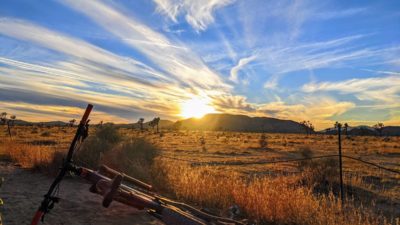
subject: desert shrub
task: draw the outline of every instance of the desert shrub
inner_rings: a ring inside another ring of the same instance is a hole
[[[88,167],[95,169],[99,166],[101,158],[104,154],[110,150],[122,140],[122,136],[118,132],[116,128],[112,125],[105,125],[98,128],[95,132],[93,136],[89,136],[85,141],[82,146],[80,150],[76,154],[76,161],[81,164]]]
[[[123,141],[117,145],[110,151],[106,152],[102,159],[102,163],[107,165],[112,168],[125,173],[126,174],[142,180],[149,181],[151,180],[151,170],[155,157],[158,155],[159,151],[157,147],[144,139],[145,138],[134,138]]]
[[[49,131],[45,131],[41,133],[41,136],[44,137],[50,137],[51,136],[51,132]]]
[[[200,139],[200,144],[203,152],[206,152],[207,150],[206,145],[205,147],[206,143],[205,139],[202,135],[202,137],[200,137],[199,141]]]
[[[122,137],[118,132],[117,128],[114,126],[110,124],[106,124],[108,125],[105,125],[96,129],[95,136],[96,138],[101,139],[108,142],[112,144],[119,143],[117,142],[121,141]]]
[[[337,158],[323,158],[319,159],[314,159],[301,161],[297,164],[299,169],[302,173],[303,181],[306,185],[315,187],[321,191],[328,192],[330,187],[331,187],[337,182],[339,174],[338,169],[338,162]],[[309,147],[302,147],[299,151],[303,158],[309,158],[315,155]]]
[[[33,127],[31,131],[31,134],[35,134],[39,133],[39,129],[37,127]]]
[[[267,138],[265,134],[263,134],[265,133],[261,134],[259,141],[259,144],[261,149],[265,149],[267,146]]]
[[[306,146],[302,146],[299,150],[299,154],[304,158],[309,158],[313,156],[313,153],[311,149],[309,148],[311,147]]]
[[[48,174],[52,176],[56,176],[62,164],[65,157],[65,152],[57,151],[47,158],[49,159],[45,161],[36,161],[32,167],[33,170]]]

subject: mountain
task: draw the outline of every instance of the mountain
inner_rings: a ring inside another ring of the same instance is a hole
[[[385,136],[400,136],[400,126],[386,126],[388,127],[384,127],[382,131],[382,135]]]
[[[39,125],[39,124],[45,126],[65,126],[69,123],[66,123],[61,121],[57,121],[41,122],[30,122],[22,120],[15,120],[14,123],[14,125],[26,126]]]
[[[207,114],[202,118],[198,119],[194,118],[178,121],[180,125],[181,129],[194,130],[226,131],[253,132],[259,132],[282,133],[305,133],[305,127],[299,123],[289,120],[284,120],[272,118],[264,117],[251,117],[243,115],[219,114]]]
[[[348,130],[348,135],[363,136],[378,136],[379,132],[375,129],[372,127],[364,125],[360,125],[360,126],[353,127],[349,127]],[[400,136],[400,126],[386,126],[388,127],[383,127],[382,132],[382,136]],[[324,130],[319,133],[330,134],[337,134],[337,129],[335,128],[328,128]],[[345,132],[343,128],[342,129],[342,134],[346,133]]]

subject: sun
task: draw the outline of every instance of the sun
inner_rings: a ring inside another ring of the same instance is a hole
[[[207,100],[208,99],[196,98],[192,98],[182,103],[181,106],[180,110],[181,110],[180,116],[184,118],[192,118],[190,117],[200,118],[204,116],[206,114],[215,112],[215,109],[211,106]]]

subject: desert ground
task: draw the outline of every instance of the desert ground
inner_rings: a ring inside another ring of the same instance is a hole
[[[240,218],[248,218],[258,224],[399,224],[400,210],[400,175],[349,159],[343,158],[345,192],[346,200],[344,206],[339,203],[338,190],[337,158],[276,163],[272,162],[317,156],[337,154],[337,137],[333,135],[271,134],[205,131],[180,131],[162,130],[159,134],[152,130],[141,132],[137,130],[125,128],[112,128],[117,135],[123,137],[119,144],[106,146],[113,150],[94,153],[88,150],[100,145],[93,139],[88,139],[75,161],[83,166],[94,167],[102,163],[153,184],[161,194],[204,208],[224,216],[228,215],[227,209],[234,204],[242,208]],[[0,191],[0,197],[6,202],[1,210],[5,224],[26,224],[38,206],[58,167],[54,163],[54,155],[65,154],[76,128],[70,127],[61,127],[15,126],[12,131],[13,135],[11,139],[6,132],[0,131],[0,157],[2,161],[0,168],[0,177],[4,177],[5,181]],[[101,197],[94,195],[88,191],[89,185],[76,178],[67,178],[62,184],[59,196],[63,199],[46,218],[46,224],[155,224],[159,223],[145,213],[117,203],[106,209],[101,207]],[[344,136],[342,142],[343,154],[371,162],[395,170],[400,170],[400,137]],[[149,165],[144,165],[131,157],[127,162],[121,163],[116,156],[125,152],[123,140],[139,138],[145,140],[148,144],[157,148],[157,154]],[[93,127],[90,131],[91,137],[100,135],[97,130],[102,129]]]

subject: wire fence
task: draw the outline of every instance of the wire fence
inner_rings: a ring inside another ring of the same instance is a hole
[[[228,161],[202,162],[179,158],[168,156],[163,155],[160,157],[164,158],[179,161],[190,163],[194,166],[214,166],[227,165],[231,166],[242,165],[268,164],[275,164],[282,163],[297,162],[310,160],[315,159],[330,158],[335,157],[339,157],[339,155],[337,154],[333,154],[331,155],[325,155],[312,157],[308,157],[293,159],[278,160],[266,161],[265,160],[248,162],[238,161]],[[390,168],[382,166],[381,165],[364,160],[351,156],[346,155],[342,155],[343,158],[345,158],[360,162],[364,164],[378,168],[387,171],[398,174],[400,174],[400,171]]]

